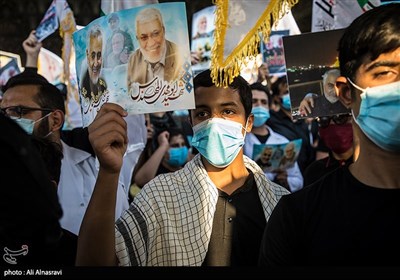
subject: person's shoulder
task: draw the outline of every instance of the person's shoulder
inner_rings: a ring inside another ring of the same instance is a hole
[[[328,172],[320,178],[314,182],[306,186],[305,185],[301,191],[295,192],[311,197],[317,197],[323,195],[330,196],[329,193],[336,192],[341,188],[346,185],[352,180],[347,167],[340,167],[335,169]]]
[[[171,41],[166,39],[167,50],[168,49],[169,49],[173,51],[174,52],[180,51],[179,50],[179,46],[175,43]]]
[[[143,56],[141,51],[139,47],[138,49],[137,49],[130,54],[128,63],[131,64],[138,63],[138,62],[143,60]]]
[[[65,165],[65,163],[77,164],[83,161],[91,159],[94,161],[94,157],[89,153],[81,149],[73,147],[67,144],[63,141],[61,140],[62,145],[63,157],[62,161]]]
[[[99,83],[100,88],[102,91],[106,89],[107,89],[107,84],[105,80],[105,79],[100,77],[98,80],[98,85]]]
[[[279,133],[274,131],[270,126],[267,126],[268,129],[270,133],[270,136],[267,141],[266,144],[285,144],[289,142],[289,140],[283,135]]]

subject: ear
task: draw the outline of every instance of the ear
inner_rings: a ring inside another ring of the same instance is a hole
[[[341,76],[340,76],[336,79],[335,88],[336,92],[339,98],[339,99],[346,108],[350,108],[351,103],[352,101],[351,94],[351,90],[347,83],[347,79],[345,77]]]
[[[247,122],[247,126],[245,128],[247,133],[250,133],[252,129],[254,121],[254,115],[251,113],[248,118]]]
[[[50,130],[53,131],[61,130],[64,123],[65,118],[64,113],[60,110],[54,110],[56,111],[52,112],[52,122],[50,122]]]
[[[58,185],[56,181],[55,180],[51,180],[51,182],[56,189],[58,189]]]

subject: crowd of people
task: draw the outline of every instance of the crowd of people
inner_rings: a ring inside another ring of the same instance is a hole
[[[328,72],[324,78],[329,86],[325,99],[346,109],[344,114],[320,116],[314,119],[292,119],[286,78],[271,79],[266,73],[252,85],[239,75],[226,88],[214,86],[210,70],[206,70],[193,77],[195,108],[188,111],[188,119],[178,118],[171,112],[130,115],[118,104],[104,102],[89,127],[63,131],[65,115],[64,99],[58,88],[37,73],[37,59],[41,46],[33,31],[23,43],[27,58],[25,71],[7,80],[0,106],[0,145],[3,162],[2,179],[13,182],[13,187],[1,189],[0,248],[4,249],[3,264],[46,264],[66,266],[248,266],[274,267],[307,266],[398,266],[400,225],[396,222],[400,213],[400,181],[397,173],[400,165],[400,4],[381,5],[362,14],[347,27],[338,45],[340,71]],[[108,67],[126,62],[132,74],[127,80],[149,82],[151,71],[135,71],[137,65],[152,60],[152,68],[162,60],[164,67],[168,66],[164,55],[175,50],[174,44],[165,39],[163,20],[157,9],[150,9],[137,16],[136,29],[140,48],[123,61],[114,47],[122,48],[129,38],[116,28],[119,38],[110,37],[107,61]],[[100,30],[93,29],[88,39],[88,70],[83,93],[93,97],[105,90],[98,75],[103,61]],[[310,114],[316,101],[311,94],[301,107],[305,115]],[[163,46],[163,54],[150,52],[146,49],[149,41]],[[174,76],[162,67],[155,75],[165,75],[166,81]],[[258,158],[253,155],[256,145],[264,146]],[[117,17],[112,15],[109,23],[116,25]],[[272,169],[271,160],[277,160],[278,165]],[[317,130],[311,131],[311,122]]]

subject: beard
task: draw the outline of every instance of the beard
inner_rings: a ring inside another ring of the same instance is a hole
[[[90,80],[93,85],[96,85],[97,84],[99,79],[99,75],[91,74],[90,76]]]
[[[325,98],[331,103],[332,103],[332,104],[337,102],[339,99],[336,95],[336,94],[333,90],[332,94],[331,92],[327,92],[327,94],[325,94]]]
[[[166,46],[165,40],[164,39],[160,46],[159,45],[160,51],[156,58],[153,54],[153,56],[150,55],[151,51],[148,51],[141,47],[140,48],[141,51],[145,59],[151,63],[156,63],[160,61],[165,50]]]
[[[49,126],[48,117],[40,121],[36,130],[34,130],[34,135],[40,138],[44,138],[48,135],[50,131]]]

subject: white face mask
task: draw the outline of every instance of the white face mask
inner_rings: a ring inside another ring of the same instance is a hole
[[[359,115],[355,117],[353,112],[353,117],[355,121],[366,136],[379,147],[387,151],[400,152],[400,81],[388,84],[368,88],[364,89],[355,84],[348,78],[347,78],[351,85],[363,92],[360,94],[361,100]]]

